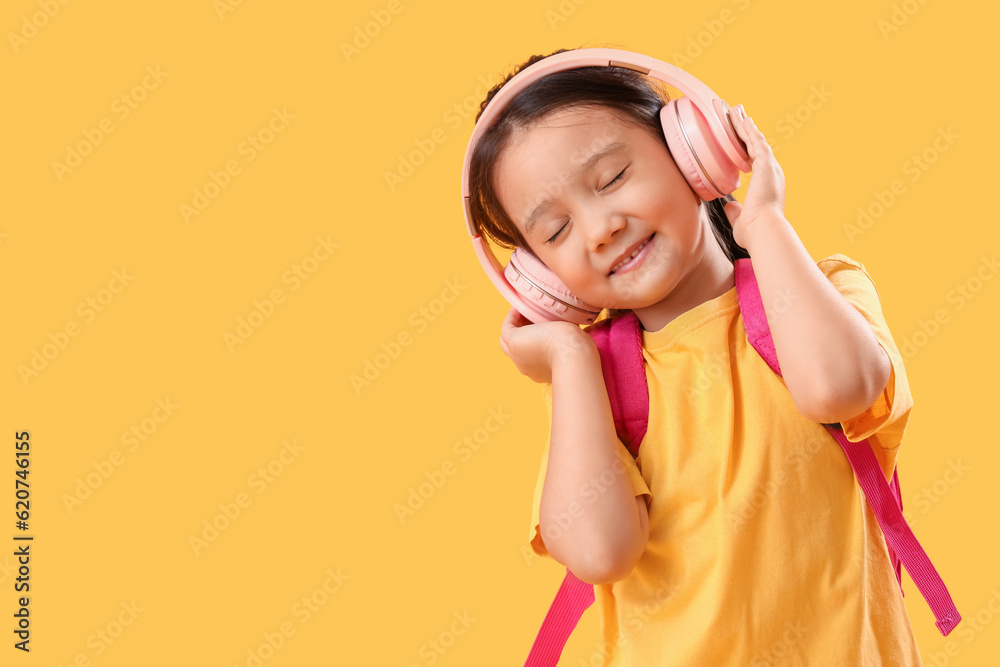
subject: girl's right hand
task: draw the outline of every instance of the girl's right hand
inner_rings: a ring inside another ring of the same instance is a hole
[[[570,322],[551,322],[533,323],[512,307],[507,314],[501,326],[500,345],[504,353],[511,358],[520,372],[538,383],[550,383],[552,379],[552,365],[557,356],[591,348],[596,352],[596,346],[590,336],[577,325]]]

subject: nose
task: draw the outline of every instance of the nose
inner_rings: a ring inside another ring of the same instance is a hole
[[[583,225],[589,250],[594,252],[610,242],[614,234],[627,224],[626,216],[620,213],[597,210],[590,214]]]

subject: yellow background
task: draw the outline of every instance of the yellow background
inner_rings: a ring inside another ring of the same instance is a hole
[[[499,328],[508,306],[490,284],[471,249],[460,207],[460,170],[474,110],[491,84],[531,54],[582,46],[618,46],[682,65],[731,104],[742,103],[773,145],[786,177],[786,215],[815,260],[840,251],[863,263],[875,279],[895,341],[923,342],[906,363],[915,403],[899,461],[905,508],[966,621],[946,640],[907,575],[905,600],[926,664],[995,665],[1000,578],[997,572],[996,333],[1000,280],[988,280],[959,308],[954,296],[1000,248],[994,200],[997,142],[997,7],[974,2],[824,2],[611,3],[600,0],[488,3],[413,1],[330,3],[244,1],[223,12],[210,0],[158,3],[12,0],[0,11],[4,146],[0,208],[0,312],[3,316],[0,484],[0,661],[5,665],[143,665],[251,665],[267,634],[293,628],[263,665],[521,665],[565,570],[525,551],[531,500],[547,425],[541,391],[499,350]],[[14,432],[31,433],[31,653],[13,650]],[[591,659],[599,627],[591,610],[568,643],[563,665]],[[844,229],[898,179],[906,188],[859,237]],[[103,122],[114,125],[77,167],[60,176],[52,166]],[[190,541],[241,495],[251,503],[196,554]],[[239,170],[189,222],[181,212],[232,160]],[[284,300],[238,345],[225,340],[276,289]],[[443,484],[402,522],[396,506],[444,467]],[[385,175],[433,138],[410,175],[390,188]],[[113,472],[77,504],[66,505],[79,485],[111,464]],[[383,366],[371,384],[356,390],[350,378],[378,359]],[[914,182],[905,165],[926,150],[935,160]],[[120,438],[144,423],[149,433],[133,451]],[[942,308],[947,319],[930,337],[914,336]],[[36,375],[20,374],[45,347],[51,357]],[[939,128],[959,135],[943,152],[933,149]],[[269,137],[275,107],[295,117]],[[944,482],[952,460],[970,468],[959,480]],[[491,409],[508,415],[498,431],[486,434]],[[257,135],[269,142],[250,160],[245,141]],[[280,472],[262,489],[255,471],[269,465]],[[52,347],[70,322],[80,327],[61,349]],[[297,265],[315,270],[297,285],[288,278]],[[178,406],[158,423],[157,399]],[[277,465],[285,440],[302,449]],[[454,446],[465,437],[483,440],[477,451]],[[324,600],[304,619],[302,597]],[[108,301],[89,320],[87,298]],[[121,95],[140,102],[122,119]],[[316,250],[319,237],[338,246],[330,255]],[[123,269],[132,278],[124,288],[112,278]],[[395,357],[377,357],[403,336]],[[936,502],[913,500],[926,486]],[[109,645],[96,634],[121,631]]]

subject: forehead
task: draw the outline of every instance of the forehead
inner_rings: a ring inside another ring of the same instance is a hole
[[[604,107],[584,107],[580,106],[556,111],[514,131],[500,159],[515,162],[519,157],[522,162],[536,158],[541,150],[555,158],[563,160],[571,165],[581,163],[594,152],[616,141],[626,141],[638,128],[620,112]]]

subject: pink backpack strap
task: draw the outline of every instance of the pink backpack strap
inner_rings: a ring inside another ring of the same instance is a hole
[[[901,574],[897,560],[902,562],[934,614],[939,631],[946,637],[959,622],[961,618],[942,580],[902,515],[902,505],[898,477],[894,471],[892,487],[887,482],[867,439],[853,444],[848,440],[842,430],[831,424],[825,424],[846,455],[884,534],[898,579],[901,584]],[[742,258],[735,261],[735,277],[738,300],[749,341],[776,374],[781,375],[759,290],[750,259]]]
[[[525,663],[525,667],[556,667],[565,644],[584,612],[595,601],[594,586],[579,579],[567,568],[565,577],[545,617]]]
[[[649,396],[642,352],[641,325],[632,311],[615,318],[602,320],[585,329],[596,343],[600,356],[603,375],[610,401],[616,432],[633,456],[637,455],[648,425]],[[557,665],[566,642],[584,612],[595,600],[593,585],[582,581],[567,568],[565,577],[545,617],[528,656],[525,667],[553,667]]]
[[[905,593],[902,588],[901,579],[901,567],[902,563],[901,559],[891,545],[887,543],[890,558],[896,575],[897,581],[900,587],[901,595],[905,597]],[[894,469],[890,485],[892,492],[901,514],[903,510],[901,492],[898,477],[898,469]]]
[[[600,321],[587,329],[599,349],[602,368],[602,372],[609,397],[617,435],[627,447],[634,457],[638,456],[639,446],[646,432],[648,424],[649,400],[648,387],[642,354],[642,331],[640,322],[634,312],[630,311],[617,317]]]

